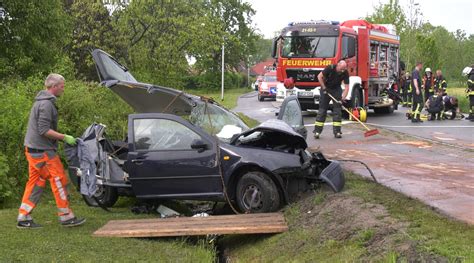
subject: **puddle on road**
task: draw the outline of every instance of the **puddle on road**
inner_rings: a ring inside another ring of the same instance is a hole
[[[396,142],[392,142],[392,144],[403,145],[409,145],[414,146],[420,148],[430,148],[432,147],[430,143],[421,141],[398,141]]]

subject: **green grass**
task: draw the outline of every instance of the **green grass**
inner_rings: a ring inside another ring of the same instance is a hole
[[[448,218],[438,213],[421,202],[389,189],[366,180],[353,174],[349,175],[348,187],[351,194],[362,198],[367,202],[381,204],[388,209],[391,216],[400,220],[409,222],[408,233],[413,239],[420,242],[420,249],[427,252],[432,252],[450,259],[455,260],[461,259],[470,262],[474,261],[474,227]]]
[[[221,100],[221,91],[214,90],[210,91],[206,90],[184,90],[188,93],[200,96],[203,96],[212,98],[218,103],[224,106],[228,109],[232,109],[237,106],[237,101],[238,97],[244,94],[252,91],[252,89],[246,88],[231,88],[233,89],[228,89],[224,91],[224,100]]]
[[[368,251],[367,244],[371,242],[380,242],[380,233],[376,233],[374,229],[361,229],[354,233],[342,233],[353,237],[336,240],[327,234],[324,223],[307,226],[302,215],[307,208],[302,208],[300,203],[291,204],[284,211],[285,217],[290,226],[290,231],[284,233],[266,237],[250,236],[233,236],[225,237],[223,241],[228,250],[231,260],[238,262],[288,262],[346,262],[359,261],[364,258],[377,262],[405,262],[409,259],[395,251],[397,244],[415,244],[417,256],[429,261],[438,258],[444,258],[454,262],[474,262],[474,227],[447,218],[420,202],[353,174],[347,174],[347,184],[343,194],[364,199],[364,206],[380,205],[386,208],[390,217],[396,220],[397,224],[406,225],[406,233],[390,233],[395,247],[383,247],[382,251]],[[319,205],[327,202],[328,194],[323,192],[318,192],[312,199],[313,205]],[[323,216],[325,222],[337,222],[339,215],[338,210]]]
[[[466,113],[470,112],[469,111],[469,100],[466,96],[466,91],[465,93],[466,88],[458,87],[448,87],[447,91],[448,95],[457,97],[458,99],[459,105],[461,112]]]
[[[151,217],[151,215],[135,215],[131,213],[127,203],[123,202],[112,209],[114,213],[109,213],[98,208],[87,207],[78,194],[73,194],[72,208],[76,215],[86,217],[88,221],[82,226],[71,228],[65,228],[60,226],[55,215],[55,204],[50,195],[45,197],[34,211],[34,220],[43,225],[43,229],[16,229],[16,223],[17,209],[6,209],[0,210],[0,226],[1,230],[0,255],[0,261],[5,262],[17,261],[22,262],[133,262],[151,262],[178,261],[187,262],[212,262],[215,257],[215,250],[201,242],[194,244],[183,238],[149,239],[129,238],[102,238],[92,237],[93,232],[110,220],[144,218]]]

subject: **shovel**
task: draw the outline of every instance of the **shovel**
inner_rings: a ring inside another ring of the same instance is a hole
[[[343,109],[350,115],[351,115],[353,119],[354,119],[359,123],[367,130],[364,134],[364,137],[367,137],[379,134],[379,130],[377,129],[371,129],[369,128],[362,122],[342,104],[343,103],[337,100],[329,93],[326,94],[335,102],[340,104],[342,108]]]

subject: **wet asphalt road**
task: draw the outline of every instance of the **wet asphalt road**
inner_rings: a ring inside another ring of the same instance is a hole
[[[315,140],[311,135],[312,129],[316,112],[310,112],[304,113],[304,121],[307,127],[309,136],[307,140],[309,147],[315,149],[319,148],[327,157],[335,159],[354,159],[362,161],[368,164],[374,172],[379,182],[395,190],[422,201],[437,209],[447,215],[469,223],[474,224],[474,122],[463,120],[428,121],[412,124],[405,116],[406,108],[400,108],[392,114],[378,115],[369,112],[367,124],[372,128],[379,128],[380,134],[365,138],[363,134],[365,130],[357,123],[347,121],[343,121],[343,139],[334,139],[331,125],[328,119],[320,140]],[[239,98],[235,112],[241,112],[252,118],[262,121],[275,117],[275,113],[279,111],[279,103],[272,101],[259,102],[254,91]],[[344,168],[365,176],[369,175],[365,168],[357,164],[344,164]]]

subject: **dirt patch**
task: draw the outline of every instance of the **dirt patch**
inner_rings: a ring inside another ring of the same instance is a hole
[[[418,252],[416,248],[417,243],[410,239],[407,233],[408,223],[392,218],[384,206],[365,202],[360,198],[343,193],[336,194],[323,192],[316,196],[312,195],[308,195],[304,197],[298,202],[299,206],[299,213],[296,219],[290,221],[290,230],[299,228],[308,229],[321,229],[319,237],[318,235],[319,242],[323,242],[331,240],[344,241],[352,241],[364,246],[367,252],[360,259],[363,261],[372,261],[375,259],[383,259],[389,253],[395,253],[400,258],[406,259],[410,262],[424,261],[433,262],[444,262],[448,260],[428,254]]]

